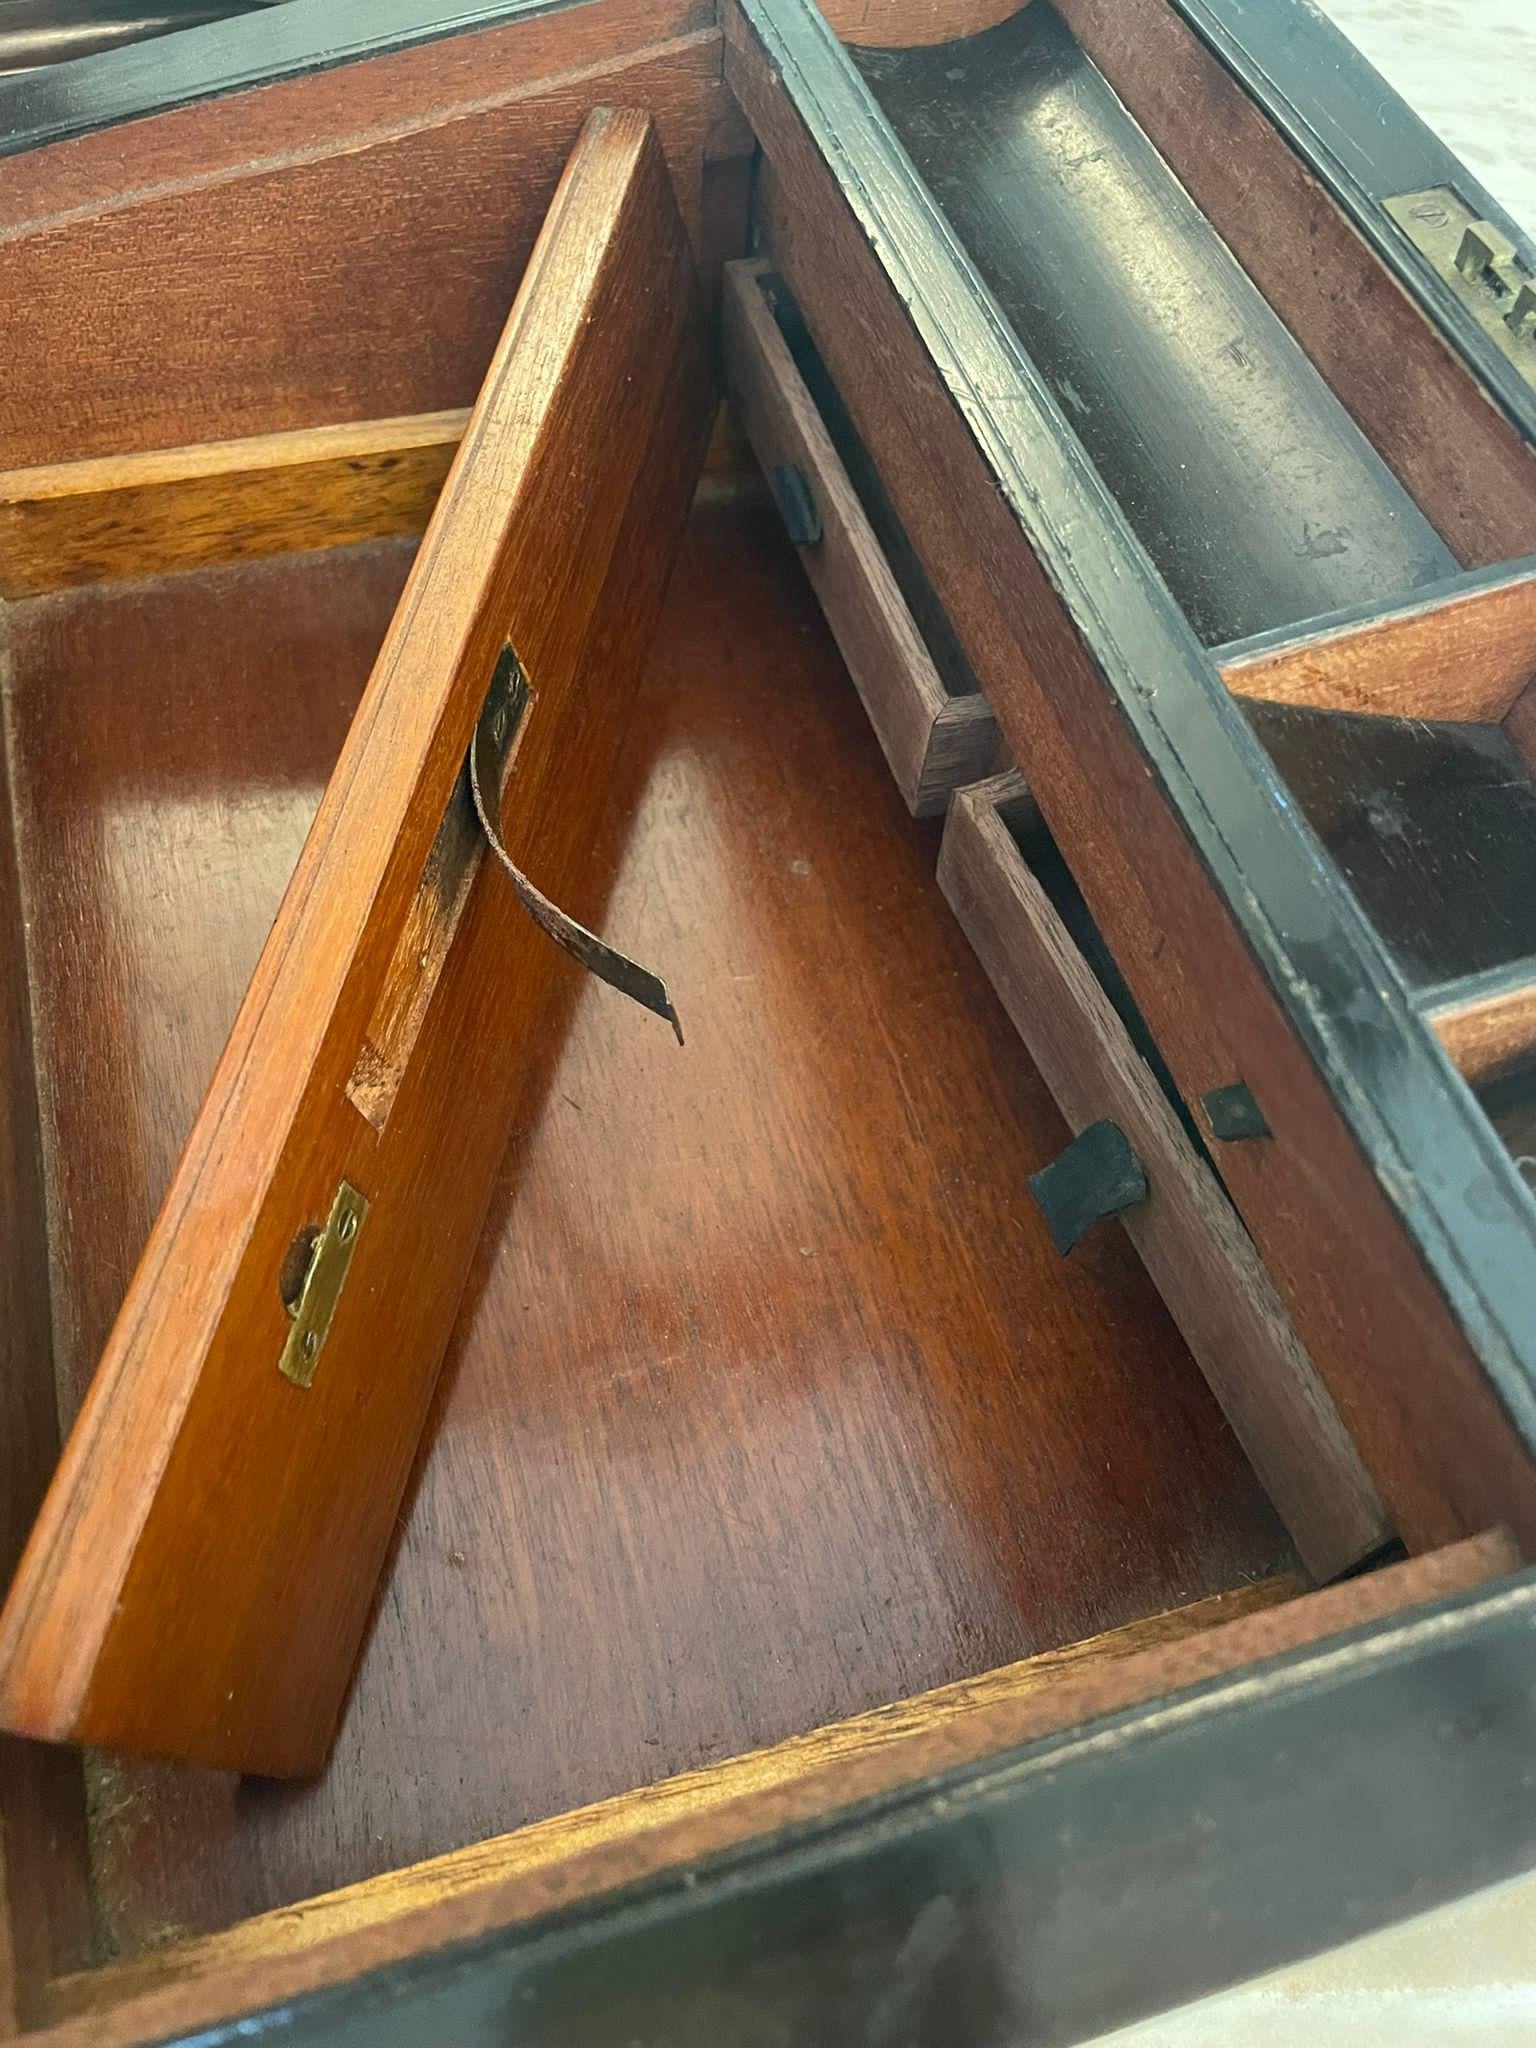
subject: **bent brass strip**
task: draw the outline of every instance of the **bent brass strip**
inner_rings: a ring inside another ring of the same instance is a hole
[[[521,904],[541,930],[593,975],[670,1024],[680,1046],[684,1041],[680,1022],[662,979],[610,946],[558,908],[517,868],[503,842],[485,791],[500,793],[497,761],[505,746],[509,701],[520,705],[528,701],[529,683],[510,645],[498,665],[497,679],[487,699],[470,748],[469,769],[474,806],[487,842],[507,875]]]

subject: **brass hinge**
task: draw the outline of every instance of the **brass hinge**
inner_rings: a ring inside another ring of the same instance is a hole
[[[325,1343],[369,1207],[367,1199],[344,1179],[335,1193],[326,1225],[312,1237],[305,1233],[296,1242],[294,1251],[302,1254],[307,1243],[307,1262],[293,1279],[292,1298],[284,1286],[285,1305],[293,1321],[279,1361],[279,1371],[297,1386],[307,1389],[313,1381],[320,1353]]]
[[[1509,237],[1493,224],[1483,220],[1447,186],[1388,198],[1384,207],[1488,336],[1528,383],[1536,388],[1536,276]]]

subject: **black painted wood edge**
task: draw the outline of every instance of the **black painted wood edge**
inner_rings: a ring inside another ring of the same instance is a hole
[[[199,101],[343,65],[372,56],[582,4],[578,0],[368,0],[287,0],[287,4],[59,64],[0,84],[0,158]],[[700,23],[714,18],[714,0],[700,0]]]
[[[1528,440],[1536,441],[1536,392],[1497,349],[1382,204],[1388,198],[1441,185],[1451,186],[1479,215],[1502,228],[1532,267],[1536,267],[1536,242],[1380,75],[1350,40],[1308,0],[1166,0],[1228,69],[1317,176],[1377,256],[1471,368],[1499,407]]]
[[[1483,594],[1536,579],[1535,554],[1455,574],[1420,586],[1395,603],[1369,602],[1341,609],[1211,648],[1209,656],[1218,669],[1282,651],[1298,649],[1331,639],[1351,629],[1400,620],[1407,621],[1432,613],[1451,600]]]
[[[1536,1201],[1415,1007],[1379,937],[1317,841],[1147,556],[845,52],[809,0],[734,0],[830,167],[968,429],[1095,661],[1112,697],[1299,1037],[1322,1073],[1404,1228],[1465,1330],[1520,1441],[1536,1457]]]
[[[1455,1597],[779,1833],[541,1920],[436,1950],[268,2010],[169,2038],[204,2048],[238,2041],[315,2048],[398,2048],[429,2041],[494,2041],[508,2048],[660,2048],[707,2040],[721,2048],[757,2048],[788,2040],[943,2040],[948,2048],[1057,2048],[1293,1961],[1529,1870],[1536,1851],[1536,1572]]]

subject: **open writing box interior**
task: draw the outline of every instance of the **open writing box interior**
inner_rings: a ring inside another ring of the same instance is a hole
[[[20,1564],[0,1630],[0,1701],[7,1744],[5,1865],[15,2024],[144,2041],[674,1864],[1517,1572],[1536,1519],[1528,1436],[1533,1132],[1536,482],[1521,438],[1165,0],[975,11],[943,43],[844,50],[799,0],[704,9],[588,0],[65,140],[11,160],[0,233],[15,376],[0,421],[5,714],[6,1346],[6,1532]],[[564,954],[485,846],[465,763],[474,754],[510,864],[609,947],[665,978],[685,1039]],[[1246,912],[1210,844],[1253,864]],[[1385,1102],[1429,1105],[1383,1132]]]

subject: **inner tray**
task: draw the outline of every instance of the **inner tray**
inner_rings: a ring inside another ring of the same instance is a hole
[[[526,1094],[333,1761],[315,1784],[284,1786],[93,1756],[87,1767],[99,1954],[139,1952],[1289,1567],[1290,1547],[1153,1288],[1113,1233],[1059,1260],[1025,1184],[1068,1134],[933,880],[939,829],[907,817],[841,661],[771,511],[753,496],[709,494],[694,518],[607,816],[605,935],[668,974],[688,1046],[568,968],[569,1010]],[[237,1003],[410,553],[393,544],[46,598],[14,609],[11,727],[28,889],[48,933],[33,986],[44,1049],[49,1189],[70,1191],[54,1269],[71,1405],[103,1335]]]
[[[1365,600],[1401,594],[1454,571],[1454,559],[1047,0],[1035,0],[1004,24],[966,41],[915,50],[851,52],[883,110],[1125,514],[1201,638],[1212,646]]]

